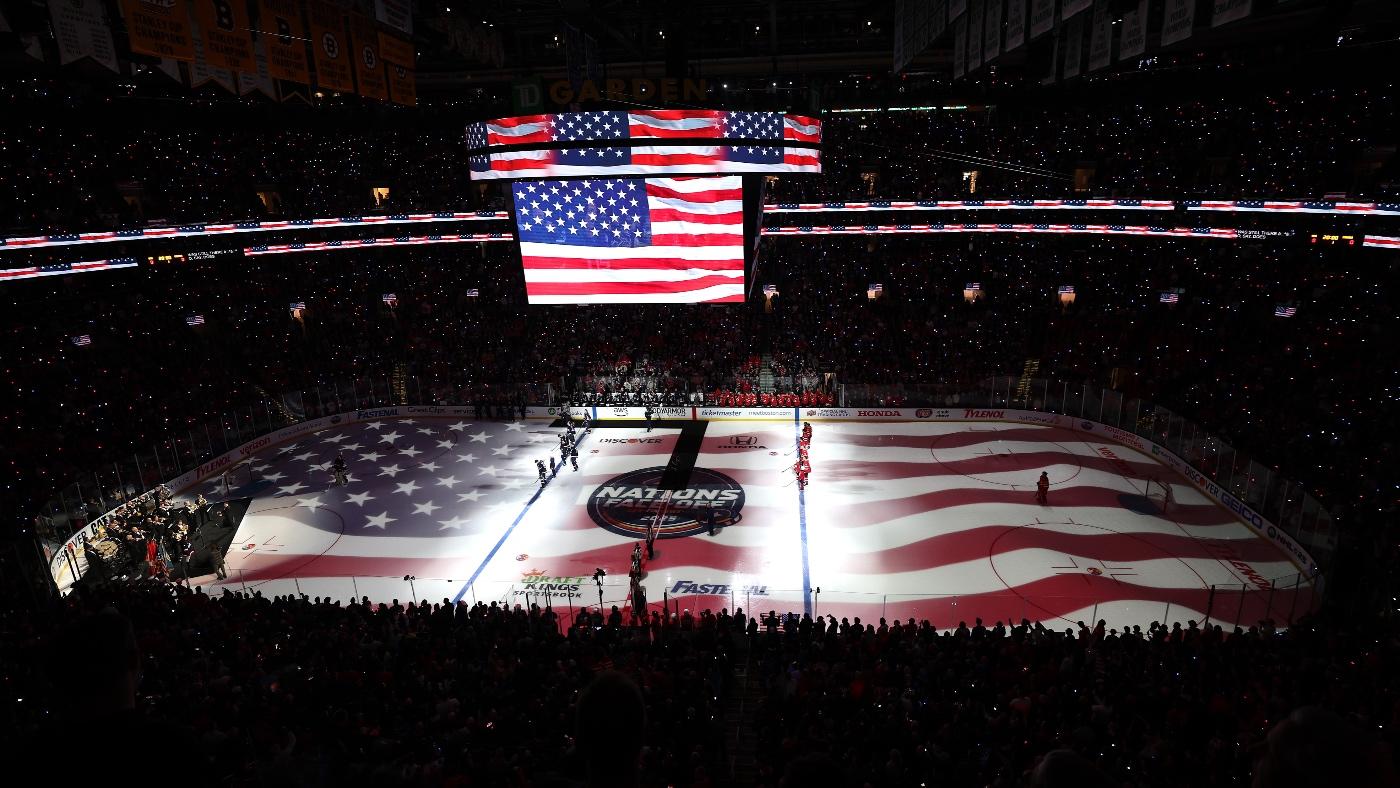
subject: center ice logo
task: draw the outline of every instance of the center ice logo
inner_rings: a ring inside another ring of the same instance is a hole
[[[649,528],[656,527],[658,539],[680,538],[707,532],[711,513],[717,527],[738,524],[745,499],[743,488],[734,480],[716,471],[700,468],[693,468],[687,488],[679,490],[664,490],[659,487],[665,467],[655,467],[630,472],[614,477],[594,490],[589,497],[587,507],[589,515],[596,524],[613,533],[630,538],[645,539]]]

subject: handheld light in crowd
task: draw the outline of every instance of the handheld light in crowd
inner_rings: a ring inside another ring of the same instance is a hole
[[[1076,294],[1074,285],[1061,285],[1058,290],[1058,298],[1062,306],[1067,306],[1075,302]]]
[[[982,298],[983,294],[982,287],[980,282],[967,282],[963,290],[963,297],[967,303],[973,303]]]
[[[382,302],[392,309],[398,307],[398,301],[396,293],[384,293],[382,296]]]

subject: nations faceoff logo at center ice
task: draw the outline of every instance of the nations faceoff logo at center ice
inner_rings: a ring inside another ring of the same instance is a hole
[[[704,533],[708,530],[709,513],[713,512],[716,526],[726,526],[738,523],[745,500],[743,488],[733,479],[716,471],[700,468],[693,468],[687,487],[679,490],[666,490],[659,488],[665,467],[654,467],[630,472],[617,476],[595,489],[589,497],[587,509],[590,516],[600,527],[622,536],[641,539],[646,537],[650,527],[656,526],[658,539],[678,538]]]

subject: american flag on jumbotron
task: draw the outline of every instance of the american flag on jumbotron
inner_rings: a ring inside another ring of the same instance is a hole
[[[470,288],[465,291],[464,296],[474,298],[479,297],[480,293],[478,288]]]
[[[1297,311],[1296,307],[1288,304],[1277,304],[1273,314],[1277,317],[1288,318],[1294,317]]]
[[[512,188],[528,302],[534,304],[649,303],[705,303],[744,301],[744,258],[741,178],[725,177],[521,181]]]
[[[186,316],[185,321],[188,326],[197,326],[205,324],[205,319],[202,315],[196,314],[191,314]]]
[[[679,174],[717,174],[743,172],[820,172],[819,150],[787,144],[820,142],[820,124],[816,120],[772,112],[752,112],[655,110],[634,112],[602,111],[530,116],[470,124],[466,136],[472,179]],[[492,146],[545,145],[534,150],[496,149]],[[692,138],[700,144],[657,144],[658,139],[673,142]]]
[[[1075,287],[1072,285],[1063,285],[1058,288],[1058,292],[1063,295],[1073,295],[1075,292]]]
[[[983,288],[979,282],[968,282],[965,286],[965,290],[974,292],[978,292]]]
[[[92,344],[91,336],[86,334],[71,337],[71,341],[75,346],[84,347]]]
[[[381,297],[382,302],[392,308],[397,307],[398,303],[397,295],[394,293],[384,293]]]
[[[1169,304],[1176,304],[1179,300],[1179,294],[1175,291],[1169,291],[1160,292],[1159,299],[1160,303]]]
[[[306,303],[303,301],[295,301],[290,303],[290,310],[306,310]]]

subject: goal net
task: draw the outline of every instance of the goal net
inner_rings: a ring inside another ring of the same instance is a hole
[[[1154,478],[1144,481],[1144,496],[1156,510],[1159,513],[1165,515],[1169,513],[1174,504],[1173,495],[1171,485],[1159,479]]]

